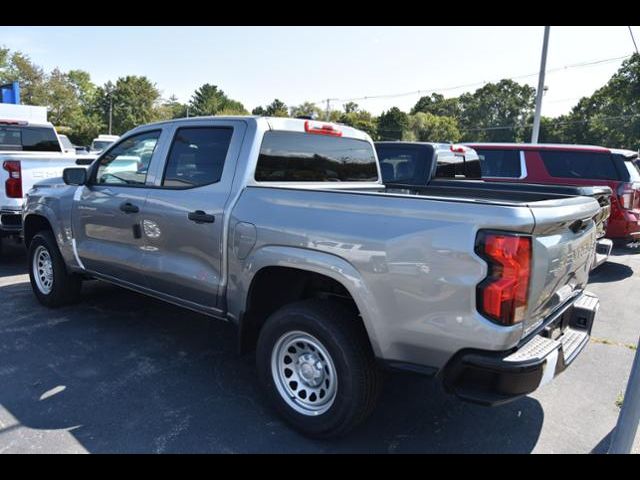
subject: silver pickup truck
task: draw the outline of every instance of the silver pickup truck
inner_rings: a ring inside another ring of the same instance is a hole
[[[259,378],[276,409],[293,426],[307,435],[326,438],[345,434],[373,410],[385,370],[402,369],[439,377],[448,391],[464,399],[493,406],[528,394],[565,369],[587,344],[599,302],[585,290],[595,242],[594,219],[600,208],[593,198],[535,192],[388,188],[382,183],[374,146],[368,134],[345,126],[307,120],[255,117],[215,117],[182,119],[142,126],[127,133],[88,168],[68,168],[61,179],[40,182],[29,193],[22,216],[32,288],[39,302],[53,308],[79,299],[82,279],[101,279],[237,325],[240,351],[255,351]]]

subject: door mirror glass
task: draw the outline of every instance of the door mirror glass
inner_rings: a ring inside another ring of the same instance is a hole
[[[79,186],[85,184],[87,179],[87,170],[84,168],[67,168],[63,170],[63,179],[66,185],[70,185]]]

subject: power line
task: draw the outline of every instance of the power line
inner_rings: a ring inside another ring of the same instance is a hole
[[[476,82],[447,87],[422,89],[406,92],[391,94],[384,94],[350,98],[334,98],[318,100],[314,104],[325,102],[328,100],[335,102],[343,102],[358,101],[387,98],[395,98],[413,95],[417,95],[421,94],[451,91],[483,85],[487,83],[497,82],[506,78],[500,78],[492,80]],[[552,73],[573,68],[582,68],[627,59],[631,55],[622,56],[583,62],[547,69],[547,73]],[[509,77],[510,80],[515,80],[537,76],[539,72],[538,72]]]
[[[526,127],[526,123],[525,125],[521,125],[499,126],[491,127],[487,127],[467,128],[463,130],[470,131],[479,131],[502,130],[520,128]],[[629,119],[633,118],[640,117],[640,114],[629,114],[631,115],[608,116],[598,116],[596,120],[608,120],[625,119]],[[587,119],[568,121],[561,121],[556,123],[556,125],[560,125],[583,124],[588,123],[594,120],[594,118],[587,118]]]
[[[639,53],[637,44],[636,43],[633,32],[630,25],[629,27],[628,25],[629,32],[637,55]]]

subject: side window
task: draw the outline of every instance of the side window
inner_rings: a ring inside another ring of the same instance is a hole
[[[616,170],[610,154],[594,152],[542,151],[540,153],[546,169],[552,177],[615,180],[619,178]]]
[[[128,138],[117,144],[100,158],[95,183],[103,185],[144,185],[146,180],[149,165],[161,131],[152,131],[139,134]]]
[[[187,127],[178,129],[172,144],[169,154],[162,183],[164,187],[183,188],[189,188],[211,184],[219,182],[222,175],[225,160],[230,144],[233,131],[232,127]]]
[[[500,149],[494,150],[484,150],[477,150],[479,158],[482,177],[515,178],[519,178],[522,176],[520,154],[519,150],[504,150]]]

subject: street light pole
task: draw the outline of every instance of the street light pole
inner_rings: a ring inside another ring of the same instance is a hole
[[[545,25],[543,44],[540,68],[538,87],[536,94],[536,101],[534,119],[531,143],[538,143],[540,124],[542,102],[542,98],[544,91],[545,74],[550,27]]]
[[[113,134],[112,133],[112,93],[110,93],[109,96],[109,135]]]
[[[638,428],[640,420],[640,340],[639,340],[629,378],[623,400],[623,402],[616,426],[613,432],[610,447],[608,453],[613,454],[630,454]]]

